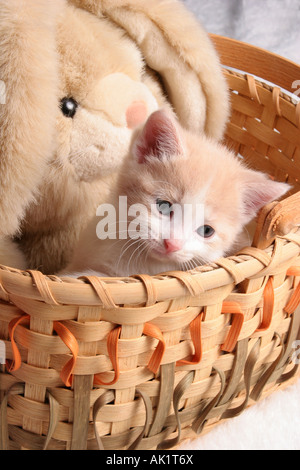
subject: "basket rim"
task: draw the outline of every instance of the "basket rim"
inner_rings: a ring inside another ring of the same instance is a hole
[[[272,245],[263,250],[254,248],[231,257],[221,258],[214,263],[196,268],[192,271],[165,273],[145,277],[149,282],[154,293],[151,304],[185,296],[200,295],[217,288],[231,285],[233,291],[236,284],[246,279],[268,275],[269,268],[274,270],[278,264],[289,263],[300,255],[300,228],[294,235],[292,240],[287,236],[277,237]],[[0,297],[5,301],[16,298],[23,298],[44,302],[53,306],[58,305],[85,305],[96,306],[103,305],[111,309],[114,305],[108,305],[94,288],[92,280],[93,276],[88,276],[84,279],[56,276],[43,274],[37,271],[42,289],[37,284],[31,275],[32,271],[24,271],[0,265]],[[143,304],[149,302],[149,290],[142,276],[97,278],[116,307],[123,304]]]
[[[266,79],[262,78],[258,76],[253,73],[244,71],[230,66],[222,65],[225,72],[231,75],[247,80],[247,76],[253,76],[256,86],[260,86],[267,90],[267,91],[272,92],[275,88],[279,88],[279,97],[283,99],[292,105],[297,106],[300,102],[300,98],[296,94],[289,91],[283,88],[278,85],[273,83]],[[299,77],[300,75],[300,65],[299,67]]]
[[[274,84],[274,86],[278,86],[285,90],[292,91],[291,86],[293,80],[300,79],[300,65],[295,62],[280,55],[258,46],[242,41],[221,35],[210,33],[209,35],[219,56],[221,64],[234,68],[253,75]]]

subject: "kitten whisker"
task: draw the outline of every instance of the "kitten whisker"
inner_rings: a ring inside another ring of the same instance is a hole
[[[142,243],[135,248],[128,261],[128,268],[130,268],[130,266],[132,259],[137,251],[142,247],[143,247],[144,244],[145,246],[146,241],[144,241],[146,240],[142,241]],[[143,252],[144,247],[142,250]]]
[[[199,266],[201,266],[207,264],[207,261],[203,259],[200,255],[196,254],[198,255],[195,255],[193,259],[195,264],[195,269]]]
[[[145,262],[143,264],[143,258],[144,256],[146,261],[149,252],[151,252],[151,246],[146,242],[143,247],[137,258],[137,271],[140,272],[144,272],[145,270],[144,265],[145,267]]]
[[[129,249],[134,245],[139,242],[140,242],[140,239],[135,240],[129,239],[125,244],[123,248],[127,245],[126,250],[122,249],[120,254],[119,257],[117,264],[117,268],[116,269],[118,273],[119,266],[122,258],[128,250]]]

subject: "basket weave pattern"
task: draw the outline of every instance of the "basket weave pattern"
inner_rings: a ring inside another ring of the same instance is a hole
[[[21,272],[4,267],[0,269],[0,336],[6,349],[7,370],[0,373],[0,449],[140,449],[171,448],[186,438],[205,432],[221,420],[237,416],[248,406],[284,384],[291,383],[298,374],[298,366],[292,361],[293,343],[298,337],[300,321],[300,233],[296,226],[300,221],[299,195],[300,183],[300,107],[276,86],[266,85],[251,75],[225,70],[232,97],[232,114],[226,136],[227,144],[244,158],[251,167],[267,172],[277,180],[291,182],[294,194],[282,202],[265,208],[258,220],[253,244],[233,257],[220,259],[216,263],[198,268],[191,272],[174,272],[152,277],[141,275],[127,279],[90,277],[78,280],[47,277],[36,271]]]

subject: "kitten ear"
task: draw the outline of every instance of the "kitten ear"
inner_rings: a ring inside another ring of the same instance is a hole
[[[163,110],[158,110],[151,114],[134,144],[133,148],[133,152],[137,159],[138,163],[143,163],[150,157],[154,157],[158,158],[169,157],[183,153],[183,149],[177,124],[173,118]]]
[[[261,208],[272,201],[279,199],[292,187],[286,183],[276,182],[272,180],[265,174],[252,170],[245,170],[241,180],[241,187],[243,202],[243,213],[244,223],[249,222],[258,212]]]

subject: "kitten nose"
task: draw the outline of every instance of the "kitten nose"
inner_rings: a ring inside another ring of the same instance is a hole
[[[182,242],[180,240],[172,239],[164,239],[164,244],[166,251],[166,253],[170,253],[173,252],[178,251],[180,250],[182,246]]]

